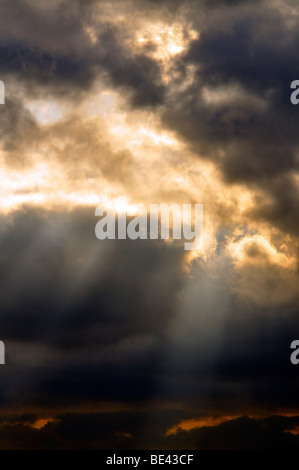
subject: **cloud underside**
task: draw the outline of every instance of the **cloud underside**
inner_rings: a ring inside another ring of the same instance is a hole
[[[196,262],[186,270],[183,246],[159,240],[99,240],[94,236],[95,218],[91,208],[57,212],[28,208],[2,218],[0,238],[1,330],[6,346],[6,364],[1,376],[0,408],[4,411],[14,405],[22,409],[35,408],[49,410],[57,408],[98,405],[106,403],[147,406],[153,400],[169,406],[190,407],[203,414],[206,410],[223,412],[223,402],[228,413],[241,413],[244,408],[266,409],[273,412],[277,408],[287,410],[297,405],[296,386],[297,380],[296,369],[290,362],[290,344],[298,332],[296,286],[285,292],[292,278],[292,273],[275,265],[258,244],[247,249],[248,262],[234,268],[234,260],[225,252],[220,252],[213,262]],[[271,294],[277,283],[286,285],[284,293]],[[250,289],[255,289],[255,297],[250,296]]]
[[[205,426],[187,431],[179,430],[174,436],[167,436],[160,431],[178,419],[181,413],[175,412],[148,413],[142,412],[137,413],[119,412],[117,413],[70,414],[58,416],[52,421],[45,420],[41,429],[35,427],[39,424],[34,415],[20,415],[10,422],[6,421],[1,424],[0,433],[0,448],[12,450],[24,449],[37,450],[73,449],[114,450],[164,449],[169,450],[181,449],[194,450],[293,450],[298,449],[298,417],[273,416],[269,418],[250,418],[246,416],[229,420],[217,426]],[[84,436],[81,435],[84,428]]]

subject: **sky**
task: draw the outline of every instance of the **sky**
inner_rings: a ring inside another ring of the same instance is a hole
[[[0,0],[0,79],[5,83],[5,104],[0,106],[0,335],[5,344],[6,364],[0,367],[0,449],[290,449],[299,447],[299,367],[290,362],[291,342],[299,338],[299,218],[299,108],[290,102],[290,84],[299,77],[299,8],[297,0],[106,0]],[[204,241],[201,250],[185,251],[182,244],[164,240],[98,240],[95,235],[97,205],[123,213],[133,213],[136,205],[162,204],[204,204]]]

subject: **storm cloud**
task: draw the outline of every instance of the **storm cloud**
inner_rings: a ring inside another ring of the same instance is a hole
[[[298,373],[290,358],[292,341],[298,337],[298,234],[298,109],[290,101],[290,83],[298,78],[299,12],[296,1],[169,1],[69,1],[2,0],[0,7],[0,79],[5,82],[6,101],[0,110],[0,307],[1,337],[6,347],[6,364],[0,370],[0,448],[5,449],[292,449],[298,447]],[[204,247],[201,251],[185,252],[181,243],[158,240],[97,240],[95,209],[99,204],[117,212],[136,213],[137,204],[204,204]]]

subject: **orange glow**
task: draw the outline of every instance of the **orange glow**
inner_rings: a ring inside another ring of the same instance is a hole
[[[31,426],[32,427],[39,430],[43,428],[49,423],[53,422],[57,422],[58,421],[52,418],[41,418],[34,422]]]
[[[290,433],[294,435],[299,435],[299,425],[294,426],[293,428],[285,430],[284,432],[286,433]]]
[[[219,425],[224,422],[236,419],[240,417],[240,415],[236,416],[232,416],[212,417],[206,417],[202,418],[185,420],[170,428],[166,431],[166,436],[174,435],[180,430],[191,431],[189,430],[205,427],[214,427]]]
[[[114,435],[122,437],[131,438],[133,437],[132,434],[124,432],[118,432]]]

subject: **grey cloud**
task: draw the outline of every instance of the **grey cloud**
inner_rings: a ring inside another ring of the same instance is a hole
[[[168,99],[162,113],[164,124],[184,138],[198,155],[214,162],[220,170],[225,182],[229,184],[240,183],[254,191],[265,192],[265,201],[270,200],[260,211],[256,205],[255,212],[283,230],[297,234],[297,216],[293,208],[297,205],[298,189],[292,177],[298,172],[298,109],[290,103],[290,84],[296,77],[296,65],[298,61],[299,39],[296,25],[298,20],[294,18],[292,27],[287,23],[287,19],[276,6],[261,4],[256,12],[255,6],[244,4],[223,10],[214,9],[206,12],[202,20],[192,7],[194,27],[200,32],[199,38],[191,43],[188,52],[178,60],[177,66],[183,82],[186,78],[186,71],[189,66],[195,67],[194,80],[182,90],[175,82],[168,88]],[[286,191],[281,191],[286,184]],[[208,92],[212,97],[207,99]]]
[[[2,298],[1,320],[3,327],[3,334],[8,339],[23,339],[41,342],[50,341],[63,347],[90,342],[108,343],[116,341],[124,337],[139,334],[157,333],[174,315],[177,291],[182,278],[182,251],[160,246],[150,240],[141,242],[107,240],[102,242],[96,239],[94,231],[96,220],[93,210],[78,211],[70,214],[63,212],[54,214],[31,210],[14,214],[12,223],[3,220],[0,240],[3,254],[0,271]]]
[[[1,288],[1,332],[7,347],[7,364],[1,382],[0,405],[8,407],[22,397],[22,403],[50,409],[54,406],[73,405],[103,401],[131,403],[145,403],[156,398],[165,403],[179,403],[198,413],[221,411],[236,413],[251,407],[268,409],[269,413],[296,405],[297,369],[290,363],[290,343],[299,335],[296,302],[291,301],[283,306],[257,306],[243,301],[230,290],[234,274],[229,259],[224,259],[222,254],[208,264],[201,262],[194,264],[188,284],[182,269],[182,249],[173,249],[148,241],[118,241],[101,242],[94,237],[94,215],[88,209],[71,212],[50,213],[28,210],[15,215],[11,223],[3,222],[0,240],[1,256],[0,282]]]
[[[1,4],[2,12],[1,19],[2,25],[0,37],[0,62],[2,75],[8,83],[12,77],[16,77],[32,96],[46,93],[66,98],[67,97],[78,100],[81,94],[90,91],[95,81],[104,74],[108,74],[108,80],[112,80],[114,85],[124,87],[133,94],[132,103],[137,106],[158,104],[162,102],[164,91],[159,64],[142,53],[137,54],[126,47],[125,40],[129,32],[126,28],[117,26],[107,20],[101,20],[101,3],[95,3],[99,9],[94,13],[94,2],[65,1],[60,3],[54,8],[50,7],[38,8],[27,2],[17,0],[13,12],[7,1]],[[98,40],[96,44],[92,43],[87,31],[89,27],[94,27],[94,33]],[[11,25],[8,32],[7,24]]]

